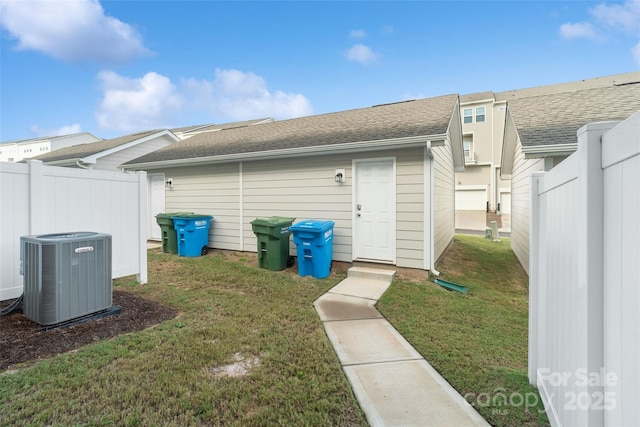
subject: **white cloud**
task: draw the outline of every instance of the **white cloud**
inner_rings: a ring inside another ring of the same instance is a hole
[[[376,63],[379,59],[379,55],[367,46],[360,44],[355,44],[345,54],[346,58],[350,61],[358,62],[364,65],[368,65]]]
[[[636,0],[629,0],[624,3],[611,5],[601,4],[591,10],[592,15],[596,18],[596,20],[604,25],[613,29],[620,30],[630,33],[636,33],[640,28],[640,1]]]
[[[382,32],[384,34],[390,34],[394,33],[394,27],[389,25],[385,25],[384,27],[383,25]]]
[[[184,105],[184,99],[170,79],[155,72],[150,72],[138,79],[133,79],[121,76],[111,71],[105,71],[98,74],[104,94],[97,110],[94,114],[96,120],[101,128],[129,132],[174,126],[175,118]]]
[[[638,41],[640,37],[640,0],[627,0],[623,3],[610,5],[603,3],[596,6],[589,11],[593,18],[592,22],[568,23],[562,24],[560,28],[560,33],[563,37],[568,39],[583,38],[601,41],[605,40],[610,33],[624,33],[630,35],[634,40],[634,46],[631,50],[633,56],[640,66],[640,45]]]
[[[97,0],[75,0],[71,1],[51,0],[1,0],[0,5],[0,26],[4,27],[11,36],[17,40],[17,49],[38,51],[57,59],[72,61],[91,61],[103,64],[120,64],[137,57],[151,55],[150,51],[144,47],[141,35],[131,26],[117,19],[104,14],[104,10]]]
[[[350,38],[354,38],[361,39],[366,37],[367,35],[365,31],[360,29],[356,30],[353,30],[349,32],[349,36]]]
[[[43,129],[36,125],[32,125],[30,128],[30,132],[36,137],[55,136],[68,135],[72,134],[81,133],[82,129],[80,124],[74,124],[70,125],[64,126],[56,129]]]
[[[105,71],[98,75],[104,94],[95,115],[96,120],[102,128],[131,133],[139,130],[176,127],[188,124],[186,119],[180,119],[194,113],[204,113],[212,117],[212,121],[234,121],[270,117],[281,119],[310,115],[314,112],[311,104],[304,95],[279,91],[272,92],[268,90],[265,79],[253,73],[236,70],[217,70],[212,81],[189,78],[182,79],[178,85],[174,85],[169,78],[153,72],[146,73],[142,78],[134,79],[121,76],[111,71]]]
[[[211,107],[214,114],[234,120],[242,120],[266,117],[273,117],[277,119],[284,119],[309,115],[314,112],[310,102],[302,94],[288,93],[281,91],[270,92],[263,77],[250,72],[244,72],[232,69],[226,70],[216,69],[215,74],[215,79],[212,85],[211,97],[212,101]]]
[[[632,53],[633,56],[638,66],[640,67],[640,43],[638,43],[631,49]]]
[[[566,23],[561,25],[559,30],[562,37],[568,39],[584,38],[591,39],[595,39],[599,37],[595,28],[591,23],[587,22],[581,22],[579,23]]]

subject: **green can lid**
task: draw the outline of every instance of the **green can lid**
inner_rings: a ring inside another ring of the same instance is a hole
[[[270,226],[289,225],[295,221],[295,218],[274,216],[266,218],[257,218],[250,223],[257,225]]]

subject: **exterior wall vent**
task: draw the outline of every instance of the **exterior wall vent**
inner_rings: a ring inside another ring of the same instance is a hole
[[[73,232],[21,237],[20,272],[24,277],[23,304],[23,315],[33,322],[46,326],[53,325],[109,309],[112,304],[112,246],[111,235],[93,232]]]

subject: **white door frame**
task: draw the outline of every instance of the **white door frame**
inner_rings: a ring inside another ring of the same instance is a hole
[[[147,173],[148,189],[148,210],[149,214],[148,229],[148,239],[155,240],[162,240],[162,235],[161,231],[157,236],[154,236],[155,229],[160,230],[160,228],[157,224],[153,207],[155,201],[154,197],[158,196],[158,194],[154,194],[152,184],[152,177],[161,177],[163,183],[162,202],[162,213],[164,213],[166,208],[164,191],[165,175],[164,173]]]
[[[397,260],[397,243],[396,239],[397,233],[396,216],[397,212],[396,197],[396,157],[392,156],[390,157],[384,157],[353,159],[352,162],[353,178],[352,201],[352,259],[382,263],[396,264]],[[359,235],[358,237],[357,217],[358,213],[357,205],[358,203],[358,175],[359,171],[358,166],[365,163],[376,163],[378,162],[391,162],[392,168],[392,178],[391,193],[389,198],[390,210],[390,223],[391,225],[390,238],[392,256],[388,259],[375,259],[359,258],[357,253]]]

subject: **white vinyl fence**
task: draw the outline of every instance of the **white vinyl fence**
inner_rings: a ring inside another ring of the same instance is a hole
[[[586,125],[578,131],[578,151],[550,171],[533,173],[532,179],[530,253],[529,380],[539,389],[552,425],[561,426],[640,426],[640,110],[623,122],[605,122]]]
[[[147,222],[147,181],[145,172],[133,174],[46,166],[33,159],[25,164],[0,162],[0,300],[16,298],[22,293],[23,278],[20,274],[20,236],[86,231],[112,234],[112,278],[135,275],[140,283],[147,283],[147,259],[146,244]]]

